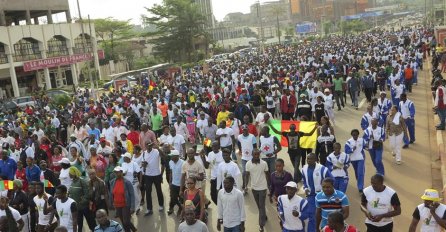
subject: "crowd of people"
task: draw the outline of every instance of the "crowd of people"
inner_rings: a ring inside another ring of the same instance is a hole
[[[396,164],[403,164],[402,150],[415,142],[415,105],[410,99],[412,89],[416,87],[423,64],[431,57],[434,69],[439,66],[437,45],[433,32],[420,26],[393,31],[377,31],[347,36],[330,36],[296,45],[277,45],[265,47],[264,51],[253,52],[235,57],[230,61],[209,63],[207,68],[199,66],[185,70],[170,77],[151,73],[148,78],[142,78],[139,86],[128,86],[101,94],[96,100],[90,90],[77,91],[68,105],[60,106],[51,104],[51,99],[44,97],[36,99],[37,104],[14,112],[0,112],[2,154],[0,162],[0,176],[4,182],[0,198],[0,231],[102,231],[107,232],[138,231],[132,220],[133,215],[150,217],[157,209],[162,215],[166,206],[168,215],[176,214],[181,223],[177,230],[181,232],[208,231],[208,206],[213,203],[217,206],[217,231],[236,232],[255,228],[254,223],[246,224],[245,199],[252,195],[258,209],[258,230],[263,231],[267,222],[278,223],[284,232],[357,231],[356,227],[348,224],[350,202],[346,192],[350,180],[348,169],[353,166],[357,190],[361,195],[361,210],[364,214],[367,232],[385,232],[393,230],[393,217],[402,213],[397,192],[384,184],[385,168],[383,162],[384,143],[387,139]],[[421,195],[424,202],[415,209],[409,231],[415,231],[420,220],[421,231],[440,231],[446,227],[446,206],[441,204],[438,191],[429,188]],[[361,92],[365,95],[366,111],[351,130],[351,138],[342,143],[335,136],[336,115],[351,103],[351,108],[359,110]],[[441,119],[437,129],[444,130],[446,114],[445,81],[434,71],[433,93],[436,100],[435,109]],[[311,132],[302,132],[293,124],[287,132],[272,126],[272,119],[318,122]],[[377,173],[370,178],[370,187],[365,182],[365,153],[369,153]],[[316,146],[312,149],[300,147],[300,139],[315,133],[317,137]],[[285,160],[277,157],[280,151],[286,151],[292,164],[293,174],[284,169]],[[278,214],[266,215],[266,200],[276,205]],[[287,138],[289,148],[284,148],[273,132]],[[155,187],[157,206],[151,196]],[[169,193],[163,192],[162,185],[168,185]],[[296,195],[302,188],[304,194]]]

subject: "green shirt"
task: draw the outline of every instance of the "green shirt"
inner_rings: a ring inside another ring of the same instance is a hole
[[[163,120],[162,116],[159,114],[155,114],[157,115],[151,115],[152,126],[152,130],[155,131],[157,131],[161,129],[161,127]]]
[[[341,78],[337,79],[333,79],[333,83],[335,88],[333,89],[336,91],[342,91],[343,89],[343,79]]]
[[[68,196],[77,202],[78,206],[78,209],[84,209],[88,207],[90,199],[89,198],[90,194],[89,193],[89,185],[84,179],[80,178],[76,179],[78,180],[73,180],[68,192]]]

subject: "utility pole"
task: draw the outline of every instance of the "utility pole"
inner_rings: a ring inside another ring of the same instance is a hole
[[[80,6],[79,4],[79,0],[77,0],[77,4],[78,8],[79,17],[81,24],[82,38],[83,48],[83,52],[86,53],[87,53],[87,48],[86,50],[87,45],[85,36],[85,32],[84,28],[83,21],[81,14]],[[91,91],[94,100],[95,99],[96,101],[96,97],[94,85],[90,69],[90,64],[88,60],[87,70],[89,78]],[[91,34],[90,35],[91,37]]]
[[[263,53],[263,45],[264,35],[263,22],[262,18],[261,9],[260,0],[257,0],[257,8],[258,6],[257,11],[258,17],[260,21],[259,24],[260,22],[260,30],[259,34],[260,32],[259,38],[260,36],[260,45],[259,43],[260,48],[260,52]]]

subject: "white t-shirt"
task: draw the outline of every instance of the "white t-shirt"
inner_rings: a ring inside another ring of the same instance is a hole
[[[208,124],[208,123],[207,119],[203,119],[205,120],[198,119],[197,122],[197,124],[196,125],[199,130],[199,131],[202,136],[204,133],[204,126],[205,128]]]
[[[128,180],[132,183],[136,183],[134,176],[134,173],[136,173],[140,172],[140,168],[138,164],[132,161],[128,163],[124,162],[121,165],[124,174],[124,178]]]
[[[18,220],[22,219],[20,213],[15,209],[11,207],[8,208],[12,211],[11,212],[13,217],[15,221],[20,221]],[[6,216],[6,212],[5,210],[1,210],[0,208],[0,217],[5,216]]]
[[[72,198],[68,198],[64,203],[59,199],[56,200],[56,210],[59,216],[60,224],[61,225],[65,225],[63,226],[67,227],[68,232],[76,232],[74,231],[73,230],[73,221],[71,209],[72,204],[75,202]]]
[[[231,136],[235,135],[234,134],[232,129],[228,127],[224,128],[225,129],[220,128],[217,130],[216,135],[219,136],[225,134],[225,136],[221,136],[220,139],[220,146],[223,147],[227,147],[232,145],[232,140]]]
[[[46,225],[51,224],[55,222],[57,221],[56,217],[53,217],[53,219],[52,223],[50,223],[50,214],[45,215],[43,211],[44,209],[45,200],[42,198],[44,197],[40,198],[37,194],[33,199],[36,205],[38,213],[38,224],[41,225]],[[48,198],[48,203],[46,204],[50,204],[52,196],[46,193],[43,194],[46,194]],[[48,207],[51,205],[47,205]]]
[[[222,151],[221,150],[217,153],[215,153],[212,151],[210,152],[206,158],[206,160],[209,164],[210,163],[211,168],[210,171],[211,175],[211,179],[216,179],[218,174],[218,165],[222,162],[224,162],[222,155]]]
[[[176,136],[174,137],[171,136],[171,137],[167,139],[167,143],[168,143],[173,146],[175,150],[179,151],[181,157],[183,153],[183,149],[182,145],[186,143],[184,137],[182,135],[176,134]]]
[[[252,159],[252,152],[254,148],[254,144],[256,144],[257,143],[256,138],[254,135],[250,134],[247,135],[249,136],[245,136],[242,134],[237,138],[241,145],[241,147],[242,159],[247,161]]]
[[[142,156],[143,156],[142,160],[148,163],[144,173],[143,174],[147,176],[156,176],[161,175],[160,165],[160,155],[158,150],[157,149],[153,149],[149,152],[145,151]]]
[[[159,138],[159,140],[160,144],[169,143],[169,140],[173,139],[172,138],[172,137],[169,133],[168,135],[162,134]]]
[[[268,170],[268,166],[266,162],[260,159],[259,162],[261,163],[256,164],[252,163],[252,160],[248,161],[246,165],[246,171],[250,173],[250,180],[252,190],[258,190],[256,191],[264,190],[268,189],[268,187],[265,174]]]
[[[261,126],[265,125],[264,124],[264,115],[267,114],[269,115],[269,118],[273,118],[272,117],[271,113],[267,112],[264,113],[260,112],[259,112],[256,117],[255,121]]]

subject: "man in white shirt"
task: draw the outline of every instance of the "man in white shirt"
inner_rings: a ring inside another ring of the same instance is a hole
[[[197,120],[196,125],[196,129],[199,133],[200,135],[199,137],[203,138],[204,134],[204,128],[208,125],[208,121],[205,117],[205,112],[202,111],[200,114],[200,118]]]
[[[68,188],[64,185],[59,185],[56,189],[56,194],[57,198],[52,204],[53,214],[57,214],[59,218],[59,224],[65,226],[68,232],[78,232],[77,221],[77,203],[71,198],[67,197]]]
[[[105,139],[113,143],[116,141],[114,129],[112,128],[108,122],[103,122],[103,126],[102,133],[105,137]]]
[[[189,134],[189,132],[186,125],[183,121],[183,118],[180,116],[177,117],[177,121],[174,125],[175,130],[176,128],[176,133],[179,135],[183,136],[183,138],[188,138]]]
[[[21,231],[24,226],[24,222],[19,212],[15,209],[9,206],[9,200],[7,196],[8,191],[6,190],[7,191],[2,191],[0,194],[0,217],[7,216],[5,209],[8,207],[12,214],[13,218],[17,223],[18,225],[17,224],[18,231]]]
[[[298,188],[296,182],[290,181],[285,185],[286,189],[286,194],[280,195],[278,199],[277,207],[278,211],[284,231],[306,231],[304,227],[305,223],[304,222],[308,217],[308,202],[304,199],[298,195],[296,195]]]
[[[258,128],[262,128],[267,120],[267,119],[272,118],[272,116],[270,112],[268,112],[266,107],[265,106],[261,106],[260,112],[257,115],[255,121],[256,126],[258,126]],[[265,115],[267,115],[270,117],[265,117]]]
[[[162,158],[160,153],[157,149],[153,149],[153,143],[147,143],[147,150],[143,154],[142,162],[143,184],[146,192],[147,210],[145,213],[146,216],[153,214],[152,197],[152,184],[155,185],[159,206],[159,211],[163,210],[164,203],[164,199],[161,187],[162,181],[162,176],[164,172],[165,167],[161,165]]]
[[[219,141],[221,148],[224,149],[226,148],[230,150],[231,152],[234,151],[235,139],[233,130],[229,127],[227,127],[226,122],[225,120],[221,121],[219,125],[219,129],[216,132],[216,140]]]
[[[242,180],[241,179],[241,173],[239,168],[237,164],[231,160],[231,152],[228,148],[223,148],[222,150],[224,163],[223,161],[218,165],[217,186],[216,185],[217,190],[218,190],[223,187],[223,183],[224,179],[228,176],[232,176],[235,180],[234,187],[238,189],[241,189],[242,185],[241,184]]]
[[[212,144],[212,151],[207,154],[206,158],[206,162],[209,163],[210,169],[210,173],[211,177],[210,182],[211,183],[210,188],[210,192],[212,201],[216,204],[217,204],[217,196],[218,194],[217,183],[218,167],[220,163],[224,162],[223,157],[222,151],[220,150],[220,146],[219,142],[215,141]]]
[[[181,159],[182,158],[184,158],[186,153],[186,144],[185,139],[182,135],[175,133],[177,132],[175,128],[171,127],[173,128],[170,128],[170,133],[171,137],[168,137],[166,141],[169,144],[176,150],[180,152]]]
[[[263,227],[265,226],[266,218],[266,211],[265,204],[268,186],[270,186],[270,180],[269,175],[268,166],[266,162],[260,159],[260,151],[256,149],[253,152],[253,156],[252,160],[248,161],[246,165],[246,171],[245,182],[247,186],[250,179],[252,179],[251,184],[251,189],[259,211],[259,221],[260,231],[264,231]]]
[[[224,188],[219,191],[218,196],[218,204],[217,202],[218,209],[218,213],[217,230],[221,231],[221,225],[223,225],[225,231],[245,231],[245,222],[246,218],[243,193],[241,191],[234,187],[235,179],[231,176],[229,176],[224,179]]]
[[[256,137],[253,135],[249,133],[249,129],[248,125],[243,125],[242,128],[242,134],[238,136],[237,141],[238,148],[239,150],[239,156],[241,156],[241,160],[243,177],[243,184],[242,189],[244,189],[246,195],[246,191],[245,187],[246,187],[245,181],[246,167],[246,163],[252,159],[252,153],[255,148],[257,148],[257,144]]]

